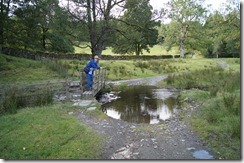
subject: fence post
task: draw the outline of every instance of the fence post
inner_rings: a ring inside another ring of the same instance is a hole
[[[102,81],[103,87],[105,87],[105,79],[106,73],[106,69],[103,69],[102,75],[103,83]]]
[[[82,95],[84,91],[83,91],[82,78],[82,72],[80,71],[78,71],[79,85],[80,85],[81,95]]]
[[[96,75],[96,71],[94,71],[92,85],[92,91],[91,89],[92,93],[92,96],[94,96],[94,95],[95,90],[94,92],[95,88]]]
[[[97,87],[96,91],[96,95],[100,89],[100,70],[98,70],[97,73],[98,73],[97,76],[97,83],[96,86],[97,84],[96,89]]]
[[[70,82],[66,77],[66,85],[65,83],[66,87],[66,99],[69,100],[70,100],[70,93],[69,92]]]

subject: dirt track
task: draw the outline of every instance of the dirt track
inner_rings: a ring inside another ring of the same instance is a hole
[[[184,108],[180,109],[178,113],[168,120],[161,122],[158,124],[138,124],[130,123],[120,120],[118,120],[108,117],[105,119],[99,120],[95,117],[88,116],[83,110],[78,113],[78,118],[84,123],[90,126],[100,134],[104,136],[106,140],[104,143],[104,148],[102,152],[101,159],[168,159],[180,159],[180,160],[201,158],[205,159],[210,158],[215,159],[211,154],[206,156],[202,152],[203,156],[197,157],[195,156],[195,152],[203,150],[207,152],[211,153],[209,149],[199,140],[193,132],[190,125],[187,121],[193,112],[196,111],[199,106],[193,104],[189,105],[187,109]],[[164,80],[167,76],[161,76],[159,77],[155,77],[140,79],[128,80],[113,82],[115,84],[124,83],[128,85],[140,85],[144,84],[149,85],[156,85],[158,81]]]

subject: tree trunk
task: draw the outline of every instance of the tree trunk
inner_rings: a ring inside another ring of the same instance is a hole
[[[184,52],[185,54],[184,49],[184,41],[182,39],[181,42],[180,46],[181,52],[181,56],[180,54],[181,58],[184,58]]]
[[[184,58],[185,50],[184,52],[185,48],[184,50],[184,44],[186,39],[187,31],[187,27],[188,29],[187,25],[184,25],[183,23],[182,30],[182,34],[180,46],[181,52],[181,56],[180,54],[181,58]]]
[[[92,54],[94,55],[95,54],[99,56],[100,58],[102,53],[103,48],[103,44],[98,42],[97,44],[92,45]]]
[[[96,0],[87,0],[87,10],[88,26],[90,39],[91,47],[90,46],[92,54],[96,54],[100,57],[101,57],[103,49],[104,49],[106,40],[109,30],[109,26],[110,14],[112,7],[112,0],[108,0],[107,3],[106,9],[105,9],[103,14],[104,18],[104,24],[101,30],[98,31],[97,26],[96,4]]]
[[[42,48],[45,52],[46,48],[46,34],[48,30],[48,28],[42,27],[42,33],[43,31],[42,36]]]
[[[135,46],[135,50],[136,56],[139,56],[140,54],[141,49],[140,48],[140,44],[138,42]]]
[[[92,0],[92,6],[91,4],[91,0],[87,0],[87,9],[86,13],[87,11],[88,21],[88,26],[90,39],[91,47],[90,46],[92,54],[96,54],[97,52],[97,47],[96,49],[97,44],[97,40],[96,25],[96,16],[95,12],[96,10],[95,6],[95,2],[96,1]]]

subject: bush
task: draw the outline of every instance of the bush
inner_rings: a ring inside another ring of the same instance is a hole
[[[223,110],[220,108],[222,108],[221,105],[221,100],[219,99],[216,99],[212,100],[206,107],[205,105],[204,117],[207,121],[210,124],[214,124],[218,122],[219,120],[220,122],[220,120],[223,115]]]
[[[224,95],[223,96],[223,102],[226,109],[229,114],[234,115],[238,115],[236,116],[240,115],[240,96],[238,99],[237,94],[226,94]]]
[[[51,104],[53,101],[53,94],[51,90],[47,88],[43,88],[42,90],[35,92],[35,94],[32,93],[32,94],[28,92],[23,89],[15,88],[17,87],[11,87],[13,88],[8,88],[4,90],[3,96],[1,101],[0,102],[0,114],[10,113],[12,114],[17,112],[17,110],[25,107],[36,106],[43,106],[49,104]]]
[[[56,60],[52,61],[48,60],[49,61],[45,61],[44,63],[47,67],[53,71],[57,72],[58,74],[65,78],[66,76],[67,78],[68,70],[70,68],[68,63],[66,63],[66,62],[62,64],[63,63],[61,63]]]
[[[5,90],[4,94],[3,95],[1,104],[0,109],[0,114],[9,113],[16,113],[17,111],[17,95],[16,97],[17,93],[16,88],[12,88],[12,89]]]
[[[219,88],[217,87],[209,87],[210,97],[216,97],[219,90]]]

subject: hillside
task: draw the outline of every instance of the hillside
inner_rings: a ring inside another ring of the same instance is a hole
[[[39,83],[44,83],[51,80],[54,81],[62,80],[63,79],[61,75],[50,66],[50,64],[42,62],[43,61],[37,61],[21,58],[14,57],[5,55],[0,53],[0,86],[13,85],[21,85]]]

